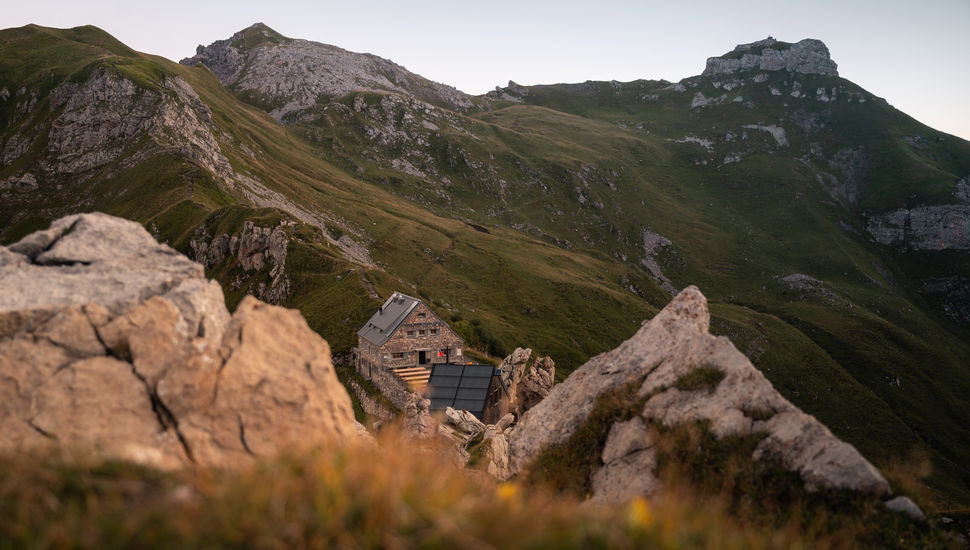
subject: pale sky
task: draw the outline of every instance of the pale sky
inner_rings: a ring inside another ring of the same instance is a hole
[[[0,29],[33,23],[61,28],[93,23],[135,49],[177,60],[194,54],[197,44],[209,44],[259,21],[292,38],[303,38],[388,58],[423,76],[477,95],[513,80],[521,84],[542,84],[591,80],[679,79],[701,73],[707,57],[724,54],[735,46],[770,36],[790,42],[813,37],[825,41],[842,75],[929,126],[970,140],[970,0],[718,0],[671,1],[633,0],[558,1],[500,0],[471,2],[430,0],[307,1],[277,0],[218,2],[175,0],[145,3],[134,0],[8,0],[0,11]]]

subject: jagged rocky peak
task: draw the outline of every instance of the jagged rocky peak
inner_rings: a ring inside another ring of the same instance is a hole
[[[706,76],[728,74],[754,69],[764,71],[778,71],[785,70],[791,72],[832,76],[838,76],[837,65],[831,58],[828,48],[822,41],[814,39],[804,39],[796,43],[782,42],[770,37],[751,43],[738,45],[730,52],[721,56],[708,58],[706,68],[702,74]]]
[[[334,46],[306,40],[288,38],[261,23],[257,23],[225,40],[218,40],[207,46],[198,46],[195,56],[183,59],[181,63],[187,65],[205,64],[226,86],[255,94],[275,119],[286,122],[286,116],[316,106],[320,98],[338,97],[356,91],[391,92],[414,97],[432,104],[452,109],[472,107],[471,97],[452,87],[428,80],[389,60],[370,54],[351,52]]]

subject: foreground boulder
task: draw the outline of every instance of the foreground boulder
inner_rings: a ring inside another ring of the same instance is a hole
[[[838,439],[825,426],[787,401],[727,338],[709,335],[709,315],[706,299],[696,287],[688,287],[655,317],[616,349],[593,358],[551,391],[548,396],[524,414],[510,438],[510,475],[525,473],[543,450],[567,441],[593,412],[597,396],[635,384],[637,398],[646,402],[634,417],[610,426],[598,468],[591,477],[592,498],[603,501],[619,501],[656,491],[656,450],[649,426],[673,427],[705,420],[714,436],[764,434],[751,459],[773,458],[790,471],[798,473],[807,489],[850,489],[878,495],[889,494],[889,485],[880,473],[852,446]]]
[[[288,449],[357,439],[350,398],[335,376],[328,344],[312,331],[298,312],[268,305],[248,296],[230,318],[219,283],[206,280],[201,266],[155,240],[137,223],[97,213],[66,217],[8,247],[0,249],[0,349],[0,450],[57,446],[168,469],[188,464],[235,466]]]

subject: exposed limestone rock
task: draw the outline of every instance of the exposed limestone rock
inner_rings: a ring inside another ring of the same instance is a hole
[[[788,142],[785,130],[781,127],[772,125],[768,126],[762,125],[748,124],[750,125],[743,125],[742,128],[753,129],[760,130],[771,134],[779,147],[788,147]]]
[[[486,93],[486,97],[493,99],[498,99],[520,103],[523,101],[523,98],[529,95],[529,90],[525,87],[518,84],[510,80],[507,86],[505,87],[496,86],[494,90]]]
[[[674,246],[670,240],[663,236],[643,228],[643,241],[644,257],[641,261],[641,264],[648,269],[655,281],[666,291],[672,295],[676,293],[677,291],[672,282],[664,275],[656,258],[663,249]]]
[[[838,76],[837,64],[831,60],[829,50],[822,41],[811,39],[805,39],[790,45],[781,43],[769,36],[767,39],[747,44],[741,44],[724,56],[708,58],[706,67],[702,75],[707,76],[730,74],[748,70],[773,71],[785,70],[791,72],[806,74],[816,74],[832,76]]]
[[[9,247],[9,251],[22,254],[33,262],[18,269],[10,269],[0,272],[3,288],[15,288],[21,291],[0,293],[0,312],[47,309],[74,304],[101,303],[113,316],[154,295],[164,294],[188,279],[203,279],[202,266],[191,261],[167,246],[156,243],[142,226],[136,223],[98,213],[67,216],[53,222],[50,229],[33,233]]]
[[[3,165],[9,165],[27,151],[33,143],[33,138],[30,136],[26,136],[15,132],[4,144],[2,150],[2,157]]]
[[[134,461],[162,468],[173,468],[193,462],[211,465],[235,466],[291,448],[358,440],[350,402],[331,365],[329,346],[310,329],[298,312],[268,305],[248,296],[230,319],[218,284],[203,279],[201,266],[155,242],[139,224],[99,214],[82,214],[56,220],[50,229],[33,233],[9,248],[0,247],[0,286],[6,289],[0,306],[0,449],[58,445],[103,457]]]
[[[34,337],[45,338],[55,345],[67,351],[71,356],[81,358],[92,357],[105,354],[105,348],[89,318],[84,312],[83,306],[71,305],[57,312],[50,319],[33,331]]]
[[[486,469],[487,473],[499,480],[507,480],[513,476],[512,472],[510,468],[508,442],[505,434],[500,433],[487,440],[487,446],[485,449],[487,464]]]
[[[602,467],[593,475],[594,498],[610,502],[653,491],[655,460],[650,449],[653,444],[647,426],[652,423],[670,428],[700,421],[706,422],[714,436],[765,434],[752,458],[756,460],[771,457],[790,470],[799,473],[809,491],[826,488],[853,489],[880,495],[889,494],[889,483],[852,446],[836,438],[826,427],[788,402],[727,338],[709,335],[709,314],[705,297],[694,287],[688,287],[632,337],[614,350],[595,357],[554,388],[548,397],[523,415],[509,442],[512,472],[523,473],[542,450],[567,440],[589,415],[598,395],[633,384],[639,386],[638,397],[647,399],[640,416],[611,428],[601,459]],[[678,389],[678,381],[698,368],[719,371],[724,377],[710,388]],[[635,492],[630,484],[639,484]]]
[[[224,328],[229,321],[229,317],[221,287],[215,280],[206,281],[201,279],[189,279],[183,281],[177,286],[165,294],[164,298],[173,304],[179,311],[185,323],[183,335],[187,337],[202,337],[217,341],[221,340]]]
[[[471,413],[465,410],[456,410],[451,407],[446,407],[444,415],[445,423],[461,431],[469,436],[473,436],[485,431],[486,426]]]
[[[900,246],[916,250],[970,250],[970,205],[942,205],[940,206],[922,206],[909,209],[902,209],[878,215],[872,215],[867,218],[867,230],[876,241],[885,245]]]
[[[515,393],[515,401],[517,405],[517,410],[520,414],[531,408],[548,395],[554,385],[555,369],[555,362],[549,357],[538,357],[520,381]]]
[[[956,183],[956,188],[954,192],[954,196],[962,201],[970,203],[970,175],[960,179]]]
[[[855,205],[867,186],[868,179],[871,172],[872,158],[865,150],[845,147],[839,150],[828,162],[830,168],[837,172],[842,177],[836,178],[831,178],[832,185],[827,185],[830,195],[838,200],[842,200],[850,205]]]
[[[158,394],[179,423],[179,430],[197,460],[204,463],[233,465],[249,456],[269,456],[285,448],[310,446],[322,441],[351,440],[356,433],[350,399],[336,377],[327,343],[315,335],[298,312],[266,304],[247,295],[233,315],[223,338],[221,354],[228,358],[220,366],[205,352],[195,354],[195,358],[209,365],[196,371],[189,370],[169,385],[167,377],[158,384]],[[212,392],[204,391],[199,396],[184,392],[193,373],[197,375],[196,388],[206,388],[213,383]],[[201,397],[205,406],[197,406]]]
[[[436,436],[437,432],[437,425],[430,413],[430,400],[420,397],[415,394],[411,394],[408,402],[404,410],[404,415],[402,423],[404,430],[420,438],[432,438]]]
[[[38,187],[37,179],[32,173],[25,173],[19,176],[12,176],[0,181],[0,191],[4,191],[11,190],[15,192],[22,193],[36,190]]]
[[[320,96],[336,97],[360,90],[400,93],[417,97],[430,103],[452,108],[467,108],[473,106],[470,97],[454,88],[427,80],[390,61],[373,55],[350,52],[337,47],[305,40],[295,40],[283,37],[262,24],[258,23],[235,34],[230,39],[217,41],[205,47],[200,45],[195,56],[181,60],[181,64],[192,65],[203,63],[226,85],[241,91],[251,91],[266,102],[276,105],[269,114],[281,122],[290,115],[315,106]],[[252,47],[246,45],[247,38],[258,44]]]
[[[639,416],[628,421],[617,423],[611,427],[601,457],[603,464],[592,476],[591,483],[594,501],[616,503],[628,500],[636,496],[652,494],[659,486],[659,482],[653,474],[656,467],[656,455],[651,438],[646,426]]]
[[[191,87],[181,77],[167,77],[162,84],[171,94],[138,87],[132,82],[104,67],[95,71],[83,85],[64,83],[51,92],[52,108],[61,109],[50,130],[47,141],[49,153],[53,159],[52,170],[56,173],[80,173],[113,161],[121,156],[137,136],[149,135],[162,147],[174,149],[198,162],[213,173],[227,180],[233,172],[210,130],[211,116],[208,108]]]
[[[293,223],[285,221],[273,228],[256,226],[254,222],[246,220],[240,235],[221,234],[211,239],[204,227],[199,227],[190,243],[195,260],[209,267],[214,266],[228,257],[234,258],[240,267],[246,271],[259,271],[267,264],[271,266],[269,274],[272,279],[268,285],[261,283],[258,287],[249,289],[252,294],[269,303],[280,305],[288,297],[290,290],[290,281],[285,270],[285,263],[289,240],[285,228]],[[232,288],[239,288],[245,284],[244,280],[238,280]]]
[[[519,416],[544,398],[554,385],[555,363],[550,357],[540,357],[530,364],[533,351],[529,348],[516,348],[500,365],[502,381],[510,394],[510,409]]]
[[[523,348],[517,347],[513,352],[502,361],[499,367],[502,381],[506,388],[510,388],[510,392],[514,395],[513,388],[517,387],[518,383],[525,374],[525,370],[531,356],[532,352],[531,348]]]
[[[161,426],[152,410],[151,399],[143,384],[132,372],[130,364],[111,357],[102,356],[83,360],[72,364],[58,372],[33,393],[29,423],[46,436],[65,446],[96,449],[103,455],[164,468],[171,468],[184,463],[185,457],[175,434]]]
[[[889,510],[906,515],[917,521],[924,522],[926,521],[926,516],[917,504],[908,497],[904,496],[899,496],[897,497],[885,502],[885,507]]]

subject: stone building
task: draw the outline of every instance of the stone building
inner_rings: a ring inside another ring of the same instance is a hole
[[[379,379],[388,373],[392,373],[418,391],[427,384],[433,364],[463,362],[462,350],[463,340],[421,300],[395,292],[387,300],[358,332],[358,346],[356,354],[356,367],[359,373],[371,380]]]

